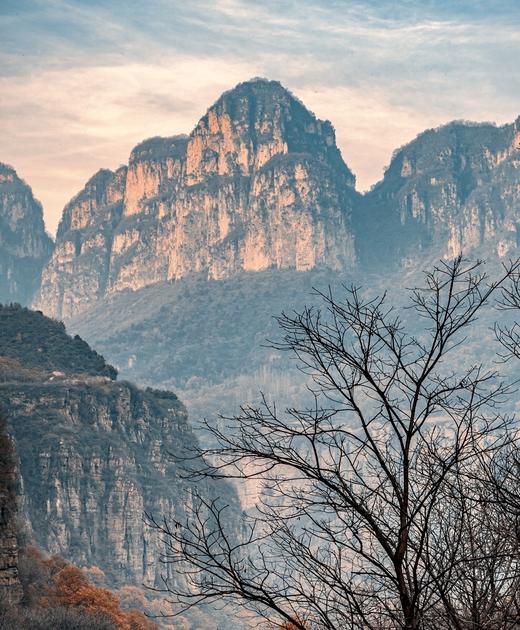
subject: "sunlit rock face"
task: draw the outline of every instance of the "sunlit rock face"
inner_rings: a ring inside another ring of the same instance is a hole
[[[31,189],[24,181],[19,178],[14,169],[7,165],[0,163],[0,303],[17,302],[25,304],[30,302],[39,284],[42,268],[49,258],[53,246],[51,238],[45,232],[42,209],[40,203],[34,199]]]
[[[354,191],[354,177],[342,159],[331,124],[319,120],[277,82],[258,79],[243,83],[221,96],[188,136],[148,139],[134,148],[127,167],[97,173],[64,210],[53,257],[45,269],[35,306],[54,317],[71,319],[110,295],[196,275],[210,279],[225,279],[238,273],[283,269],[302,271],[324,268],[331,270],[378,269],[415,265],[429,255],[447,258],[484,249],[485,256],[508,256],[518,245],[519,203],[520,121],[501,127],[458,122],[425,132],[395,153],[382,181],[363,196]]]
[[[178,279],[194,273],[217,279],[228,277],[239,271],[260,271],[272,268],[306,270],[322,266],[340,269],[351,268],[357,261],[350,217],[355,200],[354,177],[343,161],[330,123],[319,120],[277,82],[255,80],[241,84],[219,98],[189,136],[149,139],[133,149],[128,166],[114,173],[101,170],[66,208],[58,234],[56,251],[44,274],[36,306],[54,316],[68,318],[85,309],[105,295],[127,289],[137,290],[150,284]]]
[[[65,208],[58,229],[55,248],[52,256],[42,275],[41,286],[35,302],[39,307],[54,316],[66,318],[76,311],[80,303],[83,309],[94,303],[105,294],[107,283],[114,229],[121,217],[127,168],[123,166],[115,172],[100,169],[87,183],[84,189],[70,201]]]
[[[499,127],[489,124],[452,123],[437,129],[424,132],[413,141],[396,152],[382,181],[364,197],[360,206],[358,233],[361,262],[405,264],[414,264],[426,254],[432,252],[448,259],[463,253],[468,254],[484,247],[487,256],[507,256],[520,242],[520,117],[515,123]],[[362,238],[370,232],[373,238]]]

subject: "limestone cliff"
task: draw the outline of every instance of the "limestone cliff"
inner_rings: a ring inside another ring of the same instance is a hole
[[[422,133],[413,141],[396,152],[384,177],[361,201],[358,214],[357,235],[362,263],[417,264],[425,254],[433,253],[450,259],[462,252],[467,254],[484,248],[485,257],[504,256],[520,245],[520,117],[515,123],[499,127],[489,124],[454,123]]]
[[[98,566],[106,573],[113,585],[124,583],[160,585],[162,572],[173,569],[159,564],[161,543],[156,534],[144,522],[145,512],[158,518],[181,517],[192,499],[194,489],[180,474],[178,457],[197,444],[188,423],[186,410],[173,393],[154,390],[140,390],[126,382],[116,382],[114,371],[82,342],[67,336],[62,325],[26,309],[0,308],[0,405],[4,411],[18,451],[23,492],[22,506],[28,520],[28,527],[39,547],[51,553],[56,553],[80,566]],[[226,483],[197,485],[197,491],[208,497],[219,495],[232,505],[237,502]],[[55,355],[56,365],[49,362]]]
[[[115,171],[99,171],[65,209],[53,257],[45,268],[35,305],[54,317],[71,319],[114,294],[193,276],[211,279],[231,278],[242,272],[256,272],[274,269],[350,271],[416,265],[428,255],[450,258],[461,252],[470,253],[483,249],[486,257],[509,255],[519,244],[520,120],[505,126],[456,122],[423,133],[395,153],[382,181],[363,196],[354,191],[354,178],[338,151],[332,124],[319,120],[277,82],[258,79],[243,83],[226,93],[207,111],[189,136],[149,139],[133,149],[127,166]]]
[[[276,81],[255,80],[241,84],[223,95],[198,123],[190,136],[150,139],[134,148],[127,167],[113,173],[100,171],[66,208],[58,233],[56,250],[43,275],[41,289],[35,305],[53,316],[68,318],[85,309],[105,295],[197,274],[216,279],[229,277],[239,271],[258,271],[270,268],[306,270],[318,267],[341,269],[353,267],[356,257],[350,216],[356,197],[353,175],[342,160],[331,123],[320,121]]]
[[[123,166],[114,173],[108,170],[100,170],[87,183],[84,189],[70,201],[65,208],[58,229],[55,248],[48,264],[43,271],[40,288],[37,300],[41,307],[59,318],[63,315],[71,315],[80,303],[83,309],[96,302],[105,294],[108,278],[113,232],[121,216],[127,168]],[[60,305],[54,308],[45,308],[49,304]]]
[[[0,163],[0,303],[11,302],[29,303],[39,285],[42,268],[49,258],[53,246],[52,241],[45,231],[41,205],[34,198],[30,187],[18,177],[15,170],[7,165]]]
[[[17,476],[16,463],[13,445],[7,433],[5,419],[0,415],[0,609],[5,602],[16,603],[21,599],[22,591],[18,568],[18,510],[16,489],[17,483]]]

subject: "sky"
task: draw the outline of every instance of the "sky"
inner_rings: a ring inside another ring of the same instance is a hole
[[[306,104],[318,117],[332,121],[344,159],[356,175],[358,190],[366,190],[381,177],[395,149],[413,139],[420,131],[454,120],[512,122],[520,113],[520,85],[518,67],[520,56],[520,2],[516,0],[261,0],[0,0],[0,160],[13,166],[43,204],[48,232],[54,233],[64,205],[100,167],[114,169],[127,161],[131,148],[147,137],[189,133],[218,95],[240,82],[258,76],[279,80]]]

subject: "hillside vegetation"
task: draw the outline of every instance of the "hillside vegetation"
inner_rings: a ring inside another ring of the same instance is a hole
[[[35,312],[16,304],[5,306],[0,305],[0,357],[16,360],[26,370],[30,368],[47,371],[58,371],[70,374],[86,374],[96,376],[104,376],[114,380],[118,372],[105,362],[104,358],[96,352],[82,339],[77,335],[72,338],[67,334],[63,323],[49,319],[39,312]]]

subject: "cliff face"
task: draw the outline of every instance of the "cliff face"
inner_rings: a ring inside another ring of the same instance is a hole
[[[121,217],[127,167],[122,167],[114,173],[108,170],[101,170],[90,179],[83,190],[71,200],[64,210],[57,234],[56,245],[48,264],[43,271],[37,301],[41,308],[58,318],[73,313],[80,303],[84,310],[99,300],[105,293],[107,286],[111,251],[114,229]],[[54,305],[51,309],[48,305]]]
[[[23,510],[28,520],[28,527],[39,547],[51,553],[56,553],[81,566],[99,566],[115,585],[123,583],[160,585],[160,572],[170,570],[159,563],[161,543],[155,532],[143,522],[144,513],[152,514],[158,518],[182,517],[191,500],[193,489],[180,475],[178,457],[197,444],[187,422],[186,410],[173,393],[154,390],[139,390],[128,383],[115,381],[109,366],[99,364],[99,356],[67,336],[59,324],[31,311],[2,308],[0,312],[0,324],[10,333],[0,336],[0,369],[7,361],[8,369],[0,370],[0,405],[4,411],[20,457],[20,473],[23,490]],[[73,372],[66,373],[55,368],[64,366],[63,358],[54,366],[40,360],[40,354],[50,356],[52,348],[32,349],[37,358],[33,363],[26,352],[32,340],[24,336],[29,328],[41,339],[54,335],[53,344],[61,357],[72,357]],[[234,503],[234,495],[223,482],[214,486],[197,484],[197,490],[208,497],[219,495]],[[22,364],[13,357],[17,343]]]
[[[321,266],[336,269],[353,267],[356,257],[350,216],[355,199],[354,177],[341,158],[331,124],[319,120],[277,82],[255,80],[240,85],[222,96],[200,121],[189,137],[155,138],[138,145],[131,154],[128,169],[99,173],[67,207],[57,237],[56,251],[44,273],[36,305],[53,316],[70,318],[104,296],[126,289],[134,289],[199,273],[214,279],[229,277],[239,271],[260,271],[270,268],[306,270]]]
[[[0,163],[0,302],[12,302],[29,303],[39,285],[41,272],[51,253],[53,245],[51,240],[46,234],[43,221],[42,206],[34,199],[30,187],[21,180],[10,166]]]
[[[184,407],[171,394],[142,392],[124,383],[114,383],[93,377],[87,378],[0,385],[0,403],[8,411],[10,424],[20,456],[24,495],[24,508],[37,544],[50,553],[56,553],[82,566],[99,566],[114,583],[159,584],[162,567],[159,562],[160,545],[155,534],[143,521],[145,512],[159,516],[181,516],[184,510],[183,495],[187,489],[172,461],[171,453],[179,455],[193,442]]]
[[[426,131],[409,144],[396,152],[384,177],[361,201],[357,227],[361,262],[378,265],[385,263],[410,265],[418,262],[424,254],[431,253],[449,258],[483,248],[487,257],[506,256],[520,243],[520,117],[515,123],[501,127],[485,124],[479,125],[459,123],[452,123],[438,129]]]
[[[275,269],[350,271],[416,265],[426,254],[449,258],[483,248],[485,256],[507,256],[519,243],[520,120],[502,127],[484,124],[453,123],[424,133],[396,152],[381,182],[363,196],[354,191],[354,178],[336,146],[334,131],[329,122],[320,121],[276,81],[255,80],[243,83],[223,95],[208,111],[189,136],[150,139],[137,146],[131,153],[128,167],[97,173],[65,209],[53,257],[45,268],[35,305],[54,317],[71,319],[106,298],[127,289],[134,290],[195,275],[209,279],[227,279],[239,273]]]
[[[0,416],[0,608],[5,600],[10,603],[16,603],[21,599],[22,589],[18,569],[18,511],[16,490],[17,480],[17,472],[13,446],[7,434],[5,419]]]

